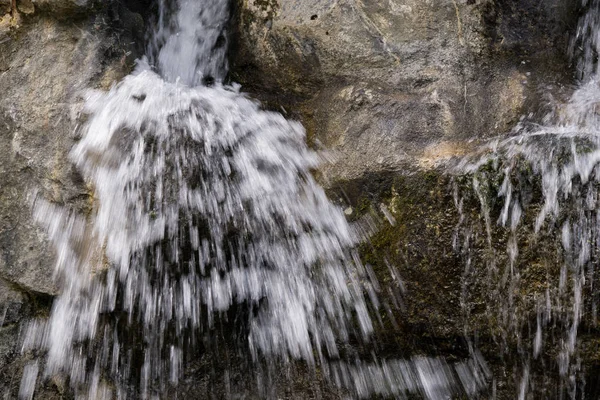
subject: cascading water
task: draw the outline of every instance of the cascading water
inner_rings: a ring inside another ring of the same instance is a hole
[[[45,351],[47,356],[26,366],[19,396],[32,398],[39,370],[45,378],[65,379],[78,397],[94,399],[158,396],[181,379],[184,368],[218,322],[234,312],[240,339],[237,351],[247,352],[253,360],[302,360],[310,366],[320,365],[334,382],[363,398],[375,393],[400,396],[411,391],[429,398],[444,398],[457,389],[473,395],[486,383],[487,368],[475,351],[471,359],[450,366],[441,359],[416,358],[412,360],[366,363],[343,361],[339,346],[353,339],[366,341],[373,329],[364,295],[371,292],[372,308],[377,308],[374,283],[352,248],[359,237],[349,226],[339,208],[330,203],[309,172],[318,165],[318,157],[306,148],[302,126],[276,113],[261,111],[258,104],[240,93],[238,87],[222,83],[227,73],[225,28],[229,15],[228,0],[182,0],[168,4],[161,0],[158,28],[150,43],[147,58],[139,62],[135,71],[107,93],[89,92],[84,113],[89,115],[82,138],[69,155],[95,193],[92,214],[82,217],[38,198],[33,214],[46,229],[57,250],[56,276],[62,288],[49,317],[31,322],[25,336],[24,351]]]
[[[372,330],[356,275],[351,274],[349,249],[354,240],[341,212],[331,205],[308,172],[318,161],[303,145],[304,133],[299,124],[286,121],[281,115],[259,111],[258,105],[238,93],[234,87],[223,87],[225,48],[217,45],[228,17],[227,1],[182,1],[172,20],[165,13],[155,41],[159,50],[155,56],[161,77],[142,62],[135,72],[107,94],[91,94],[85,110],[91,115],[86,134],[70,155],[94,189],[97,205],[92,226],[47,204],[37,204],[36,217],[47,226],[59,252],[58,271],[66,284],[46,326],[33,328],[27,344],[48,347],[47,375],[68,372],[73,386],[94,380],[85,371],[112,366],[112,374],[128,376],[134,367],[114,325],[122,318],[142,329],[145,347],[140,386],[145,393],[151,380],[178,379],[185,346],[206,323],[210,329],[213,315],[227,310],[235,303],[259,309],[249,320],[249,345],[253,351],[305,359],[311,363],[323,347],[331,354],[336,353],[335,335],[348,336],[350,315],[355,314],[363,336]],[[89,364],[90,340],[105,342],[91,369]],[[196,86],[209,75],[218,82],[212,87]],[[114,321],[101,322],[102,314],[122,314]],[[106,256],[107,271],[101,275],[104,261],[92,258],[99,254]]]
[[[488,315],[503,328],[497,336],[507,352],[519,354],[516,369],[522,372],[517,376],[518,398],[525,399],[543,389],[530,387],[534,368],[548,378],[548,382],[559,382],[557,392],[543,394],[549,397],[585,398],[585,372],[578,353],[578,336],[585,315],[589,329],[597,326],[598,295],[594,293],[598,284],[596,267],[600,250],[600,204],[598,198],[600,179],[600,117],[597,110],[600,99],[600,78],[597,61],[600,48],[600,2],[583,0],[582,6],[587,10],[581,19],[569,49],[581,83],[566,105],[559,105],[538,124],[520,124],[511,137],[494,141],[478,155],[466,158],[454,169],[458,175],[472,175],[471,189],[480,203],[480,220],[484,221],[488,248]],[[554,257],[537,280],[542,287],[524,287],[524,274],[532,275],[533,263],[522,258],[519,251],[531,245],[544,246],[557,251],[549,257]],[[474,256],[472,225],[465,223],[467,216],[462,214],[454,246],[471,262]],[[498,225],[507,229],[505,248],[497,248],[492,242],[499,242],[493,223],[496,216]],[[461,213],[465,199],[456,183],[456,205]],[[552,345],[559,349],[551,356],[554,366],[543,360],[545,352],[552,353]],[[464,279],[477,272],[468,264]],[[516,350],[508,348],[516,341]],[[557,268],[550,267],[554,263],[561,265]]]

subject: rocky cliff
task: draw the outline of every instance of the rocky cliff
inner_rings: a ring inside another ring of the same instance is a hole
[[[471,189],[471,177],[455,178],[443,173],[448,161],[474,150],[481,141],[510,132],[520,121],[541,118],[549,102],[569,95],[575,75],[565,54],[570,34],[577,22],[578,2],[553,0],[235,0],[231,32],[231,78],[270,108],[302,121],[313,148],[326,151],[328,160],[316,174],[352,221],[369,227],[370,236],[360,248],[364,261],[372,265],[382,285],[381,295],[390,309],[382,309],[377,341],[383,355],[439,354],[459,358],[469,350],[465,337],[482,336],[478,343],[499,379],[495,384],[500,397],[515,398],[518,375],[507,360],[519,358],[517,343],[500,343],[509,336],[490,312],[486,270],[476,268],[465,272],[465,255],[452,246],[461,216],[471,217],[476,234],[474,259],[483,265],[488,250],[484,222],[480,216],[481,200]],[[19,323],[30,316],[47,314],[57,287],[51,280],[54,256],[45,236],[32,220],[31,207],[37,195],[83,214],[90,211],[93,194],[66,157],[79,136],[81,97],[85,88],[108,88],[129,72],[141,50],[152,11],[151,2],[130,0],[101,2],[81,0],[0,0],[0,316],[0,389],[15,398],[27,355],[19,355]],[[529,330],[534,303],[529,301],[547,272],[539,266],[556,264],[543,244],[533,245],[521,262],[529,267],[520,329]],[[45,383],[38,398],[64,395],[64,386],[58,378]],[[499,248],[506,245],[507,233],[498,227],[492,238]],[[590,340],[587,363],[596,366],[596,341]],[[466,200],[462,209],[453,195],[460,191]],[[539,379],[540,393],[545,393],[543,371]],[[184,383],[189,393],[193,393],[194,382]]]
[[[316,0],[299,2],[291,0],[246,0],[238,2],[234,48],[232,53],[233,77],[265,100],[297,114],[310,132],[311,139],[337,154],[336,161],[323,169],[332,180],[349,180],[390,171],[396,172],[416,167],[431,167],[438,161],[468,151],[474,142],[509,132],[521,117],[537,110],[541,92],[571,82],[572,76],[565,56],[571,27],[576,24],[576,2],[554,1],[466,1],[454,0],[422,1],[358,1]]]
[[[535,335],[536,313],[549,288],[559,287],[560,245],[552,234],[534,234],[535,214],[543,198],[535,173],[523,163],[512,176],[528,195],[531,208],[518,239],[519,285],[513,286],[492,270],[510,264],[507,246],[511,239],[510,229],[495,225],[502,212],[500,171],[511,163],[486,167],[474,174],[453,174],[452,165],[490,139],[509,136],[518,126],[541,121],[554,105],[569,99],[576,77],[566,51],[582,10],[576,1],[520,1],[454,0],[422,1],[318,0],[301,2],[290,0],[239,0],[237,6],[232,57],[233,77],[268,106],[303,121],[314,149],[323,150],[326,161],[318,173],[333,198],[338,199],[349,218],[360,224],[369,219],[377,228],[361,248],[363,261],[372,265],[382,284],[381,295],[391,307],[382,311],[378,340],[382,353],[397,357],[413,354],[441,354],[459,358],[474,343],[482,349],[494,372],[493,391],[498,398],[515,398],[519,390],[529,390],[537,398],[555,398],[564,386],[557,374],[556,355],[562,346],[559,322],[548,334],[548,351],[540,356],[539,367],[526,368],[531,384],[524,389],[523,374]],[[594,375],[598,364],[595,349],[594,317],[586,312],[580,363],[585,365],[586,394],[594,397]]]

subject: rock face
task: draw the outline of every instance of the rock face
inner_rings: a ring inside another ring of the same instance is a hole
[[[78,0],[18,0],[16,13],[10,14],[10,2],[0,1],[0,170],[0,376],[0,386],[9,397],[16,399],[23,360],[18,358],[18,323],[29,316],[47,313],[56,288],[53,282],[54,254],[51,246],[32,218],[32,205],[38,195],[83,214],[92,205],[90,190],[68,160],[68,152],[78,137],[82,91],[89,88],[107,88],[129,72],[137,49],[133,46],[120,44],[137,41],[144,33],[144,19],[129,9],[126,3],[106,3]]]
[[[66,156],[74,138],[73,131],[76,123],[77,111],[74,107],[77,94],[99,73],[98,41],[90,35],[84,39],[75,27],[64,27],[42,20],[38,29],[29,30],[16,40],[10,40],[3,44],[2,54],[11,54],[10,59],[5,60],[0,87],[4,95],[1,102],[2,136],[2,152],[9,157],[2,157],[2,186],[9,189],[2,192],[2,260],[0,266],[8,279],[36,292],[52,293],[51,279],[52,265],[51,249],[46,245],[42,234],[36,230],[30,216],[36,189],[41,188],[57,202],[66,203],[88,195],[85,189],[80,186],[81,181],[70,167]]]
[[[489,178],[485,202],[473,188],[473,176],[452,179],[440,170],[445,161],[468,153],[484,140],[511,132],[520,121],[541,119],[553,98],[568,98],[575,77],[566,54],[571,30],[576,25],[579,2],[522,0],[385,0],[238,0],[233,41],[237,46],[232,55],[232,77],[271,108],[283,109],[302,121],[315,148],[331,150],[330,161],[319,171],[332,196],[339,199],[351,220],[376,219],[377,231],[360,247],[363,261],[371,265],[382,283],[381,294],[393,309],[382,312],[377,341],[382,352],[395,356],[426,353],[459,356],[468,350],[464,337],[479,336],[478,345],[494,372],[497,398],[515,399],[523,374],[518,354],[529,351],[536,313],[536,301],[545,296],[546,287],[557,286],[560,266],[555,252],[560,246],[555,236],[534,237],[534,214],[525,217],[525,228],[518,238],[520,253],[517,268],[523,273],[516,305],[506,306],[509,288],[493,285],[486,264],[507,265],[506,252],[510,231],[494,225],[503,208],[496,199],[502,182]],[[555,398],[561,384],[556,369],[556,351],[560,348],[561,326],[547,338],[547,354],[541,354],[539,364],[547,367],[528,369],[534,397]],[[585,350],[580,359],[592,380],[600,362],[594,350]],[[460,223],[469,233],[469,254],[461,251]],[[481,207],[488,207],[492,228],[487,231]],[[581,347],[593,348],[594,340],[581,336]],[[586,396],[597,396],[593,384],[586,388]],[[511,329],[501,320],[509,318],[515,323]],[[521,175],[535,180],[525,168]],[[588,326],[589,337],[598,333]]]
[[[530,98],[540,82],[565,82],[565,52],[568,38],[567,29],[574,22],[576,2],[555,1],[421,0],[394,0],[384,1],[362,0],[239,0],[233,54],[234,78],[264,99],[298,110],[312,137],[329,149],[337,152],[337,161],[324,169],[332,179],[356,179],[366,174],[400,170],[425,164],[465,151],[470,141],[494,136],[509,131],[524,113],[532,110]]]
[[[485,276],[472,270],[469,306],[462,309],[464,261],[450,247],[459,217],[448,188],[451,182],[434,169],[440,161],[468,152],[477,142],[510,131],[524,115],[544,113],[542,91],[562,97],[572,77],[565,54],[570,28],[576,25],[576,0],[261,0],[236,0],[231,59],[233,78],[269,106],[302,120],[315,147],[332,150],[331,161],[320,172],[332,195],[347,205],[349,218],[358,221],[375,214],[380,228],[360,250],[365,262],[372,264],[386,294],[407,291],[407,297],[393,296],[399,311],[383,313],[379,339],[382,351],[399,357],[414,351],[458,355],[467,352],[461,341],[465,325],[489,337],[497,337],[485,315]],[[127,73],[140,48],[128,43],[142,44],[149,1],[18,0],[15,12],[9,0],[0,0],[0,297],[0,389],[14,399],[27,357],[18,357],[18,323],[29,316],[47,313],[56,289],[52,282],[53,250],[31,217],[31,207],[37,195],[85,214],[91,207],[92,193],[68,161],[68,152],[79,135],[81,92],[88,88],[107,88]],[[485,228],[480,220],[478,225],[475,261],[484,257]],[[192,395],[209,379],[199,373],[181,390]],[[522,261],[537,266],[545,256],[537,244]],[[38,398],[58,398],[62,383],[54,382],[54,387],[40,388]],[[474,198],[464,210],[476,221],[479,205]],[[486,358],[494,363],[499,357],[489,339]],[[498,393],[514,393],[513,383],[504,382]],[[497,242],[504,246],[505,232],[494,232]],[[389,265],[399,269],[402,281],[391,275]],[[532,288],[538,283],[536,271],[530,270]]]
[[[0,101],[0,129],[2,152],[0,186],[4,188],[1,195],[0,210],[3,223],[0,229],[0,275],[27,290],[42,293],[54,293],[51,279],[53,258],[42,234],[36,228],[31,219],[31,208],[36,195],[40,194],[53,202],[72,206],[82,213],[88,206],[90,193],[66,156],[78,135],[77,129],[81,96],[86,88],[108,87],[127,71],[131,58],[124,57],[129,48],[117,49],[116,36],[110,37],[110,27],[97,16],[92,18],[83,16],[78,20],[63,23],[43,13],[26,19],[21,27],[13,29],[0,46],[0,92],[4,93]],[[62,13],[69,4],[72,11],[82,11],[78,2],[58,1],[53,11]],[[45,1],[49,8],[52,2]]]

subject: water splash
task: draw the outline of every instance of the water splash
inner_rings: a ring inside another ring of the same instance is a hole
[[[452,366],[439,359],[418,358],[411,361],[390,361],[368,364],[341,361],[339,345],[354,340],[366,342],[373,330],[364,293],[370,294],[372,308],[377,309],[376,283],[353,249],[361,236],[350,228],[340,208],[332,204],[310,174],[318,165],[318,157],[305,145],[305,132],[300,123],[289,121],[277,113],[262,111],[258,104],[239,92],[239,86],[223,84],[226,73],[226,27],[229,11],[225,0],[197,1],[183,0],[171,4],[161,1],[157,30],[149,46],[148,58],[140,61],[135,71],[107,93],[91,91],[86,95],[85,113],[89,116],[82,138],[69,155],[93,190],[94,206],[89,216],[78,215],[38,198],[34,208],[35,219],[45,228],[57,251],[56,275],[63,292],[55,299],[50,317],[30,322],[23,347],[24,351],[47,350],[43,377],[66,379],[79,398],[156,397],[181,380],[184,367],[217,324],[233,312],[239,334],[238,351],[247,351],[254,362],[271,358],[283,361],[298,360],[324,368],[333,381],[349,389],[358,398],[373,394],[400,395],[406,392],[420,393],[428,399],[445,398],[448,393],[475,393],[483,387],[489,373],[479,355]],[[38,367],[23,376],[21,397],[27,398],[33,391]]]

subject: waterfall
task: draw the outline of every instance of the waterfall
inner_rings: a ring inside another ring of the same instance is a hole
[[[584,0],[582,5],[586,11],[580,20],[569,50],[580,83],[566,104],[555,104],[554,109],[539,124],[522,120],[510,136],[494,140],[475,155],[468,156],[455,166],[453,173],[472,176],[471,188],[456,188],[456,203],[461,211],[468,191],[473,191],[480,204],[480,220],[485,221],[489,256],[484,260],[489,274],[487,314],[502,327],[497,339],[504,344],[504,351],[519,354],[516,368],[522,371],[516,383],[520,388],[519,398],[524,399],[533,392],[529,383],[535,369],[559,383],[559,392],[548,396],[580,398],[585,385],[585,373],[579,357],[579,335],[585,314],[590,327],[597,327],[598,297],[593,293],[598,284],[596,268],[600,249],[600,207],[598,196],[600,185],[600,116],[597,108],[600,103],[600,79],[597,60],[600,48],[600,2]],[[529,246],[538,246],[539,253],[556,250],[546,258],[556,258],[553,262],[539,261],[545,273],[538,280],[543,287],[534,288],[525,284],[526,276],[531,276],[535,261],[522,254]],[[463,214],[457,232],[457,248],[470,262],[475,255],[473,247],[473,226],[463,222],[467,216]],[[493,246],[492,235],[500,243],[506,235],[505,247]],[[552,346],[558,348],[557,354],[548,356],[543,353],[552,351]],[[548,357],[553,358],[554,366],[548,363]]]
[[[88,91],[84,111],[88,118],[81,138],[71,151],[70,159],[86,179],[93,197],[90,215],[81,215],[37,197],[33,215],[46,230],[56,250],[56,278],[62,288],[48,317],[29,322],[22,350],[46,355],[26,366],[21,385],[20,398],[32,398],[38,379],[63,379],[79,398],[152,398],[177,385],[199,348],[211,347],[207,339],[221,322],[237,328],[236,352],[247,354],[252,363],[302,361],[315,370],[318,365],[331,381],[358,397],[419,393],[428,398],[444,398],[459,390],[471,395],[485,386],[489,370],[476,350],[470,359],[450,365],[440,358],[362,362],[345,359],[340,348],[352,340],[367,343],[374,328],[368,309],[377,309],[376,284],[354,248],[360,237],[348,224],[341,209],[330,202],[311,174],[320,159],[306,146],[303,126],[276,113],[264,111],[235,84],[226,84],[228,0],[181,0],[174,2],[159,1],[158,23],[145,55],[134,71],[108,92]]]
[[[317,165],[317,157],[304,146],[304,130],[298,123],[285,120],[281,115],[260,110],[258,105],[221,81],[225,75],[225,46],[219,45],[228,17],[227,1],[181,1],[172,13],[161,3],[160,22],[149,57],[155,61],[157,73],[143,59],[134,72],[107,93],[89,93],[85,110],[89,117],[85,134],[69,155],[94,190],[95,206],[89,222],[39,199],[34,216],[46,226],[58,252],[57,273],[64,286],[48,321],[32,328],[25,345],[49,349],[45,375],[68,374],[72,386],[99,381],[99,371],[109,369],[115,377],[139,375],[141,391],[146,393],[153,380],[164,386],[166,376],[173,384],[178,379],[186,349],[203,330],[211,329],[215,317],[236,305],[247,310],[248,345],[255,358],[262,354],[303,359],[312,364],[325,348],[328,355],[336,355],[336,338],[368,334],[373,330],[358,281],[364,277],[352,266],[351,247],[355,240],[341,211],[330,203],[309,172]],[[140,372],[122,339],[117,325],[125,322],[142,335],[143,347]],[[348,324],[354,315],[359,333]],[[89,387],[90,399],[98,389],[94,384]],[[215,83],[210,86],[200,85],[209,78]]]

